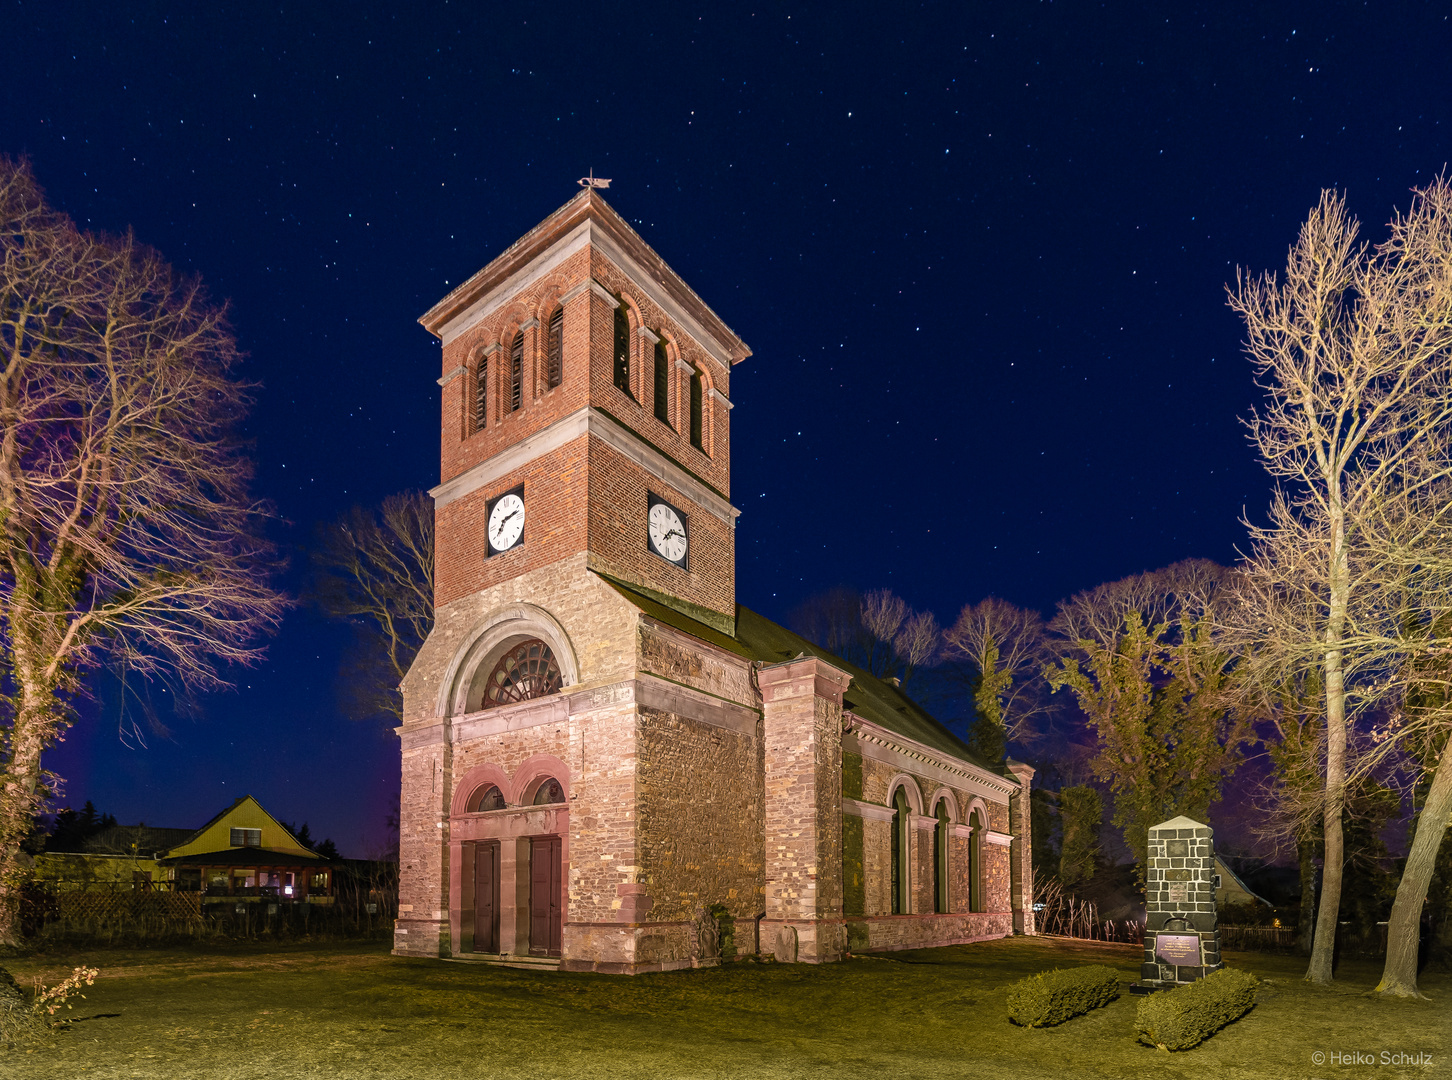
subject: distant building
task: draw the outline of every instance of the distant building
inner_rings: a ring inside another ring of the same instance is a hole
[[[1269,901],[1250,890],[1218,855],[1215,859],[1216,886],[1215,895],[1215,903],[1218,908],[1231,904],[1262,904],[1269,908],[1275,907]]]
[[[45,852],[35,857],[35,876],[38,883],[59,894],[79,891],[164,889],[179,893],[200,893],[202,903],[253,901],[332,903],[334,865],[304,846],[250,795],[239,798],[199,829],[158,828],[144,825],[109,827],[86,842],[82,852]]]
[[[1033,931],[1028,765],[988,766],[902,692],[736,603],[730,369],[752,352],[595,191],[586,189],[446,297],[420,320],[442,343],[441,483],[436,489],[435,626],[403,683],[400,897],[394,952],[631,973],[717,962],[726,933],[737,951],[811,962],[841,960],[848,951],[942,945]],[[800,521],[800,534],[781,541],[804,552],[834,529],[882,527],[889,514],[863,516],[862,492],[844,492],[841,516]]]

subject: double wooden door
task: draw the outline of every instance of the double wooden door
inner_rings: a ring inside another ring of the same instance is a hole
[[[499,917],[500,883],[500,843],[496,840],[476,843],[475,848],[475,867],[474,942],[473,951],[483,953],[500,953],[499,937],[500,921]]]
[[[561,900],[562,896],[562,871],[561,840],[558,836],[531,839],[530,880],[530,955],[560,957],[562,920]]]

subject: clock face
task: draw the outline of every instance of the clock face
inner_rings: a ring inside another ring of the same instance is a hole
[[[684,567],[688,546],[688,540],[685,523],[680,514],[670,505],[654,498],[648,512],[648,536],[651,549],[670,562]]]
[[[511,492],[500,497],[494,502],[488,518],[488,539],[492,553],[498,553],[509,550],[520,542],[525,520],[525,508],[523,500],[518,493]]]

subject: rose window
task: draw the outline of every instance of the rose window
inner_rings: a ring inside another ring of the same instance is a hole
[[[488,679],[484,691],[482,707],[486,709],[542,697],[558,692],[562,684],[561,672],[551,650],[543,641],[532,639],[510,649],[499,661]]]

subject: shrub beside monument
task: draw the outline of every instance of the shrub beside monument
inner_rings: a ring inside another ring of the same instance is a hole
[[[1112,968],[1101,965],[1092,965],[1063,970],[1056,970],[1029,977],[1012,985],[1008,992],[1009,1019],[1022,1026],[1035,1027],[1052,1026],[1105,1005],[1119,997],[1119,974]]]
[[[1199,980],[1168,992],[1149,996],[1139,1003],[1136,1019],[1136,1031],[1140,1041],[1158,1048],[1177,1051],[1194,1047],[1232,1021],[1245,1014],[1252,1007],[1259,980],[1253,974],[1237,969],[1222,968]]]

